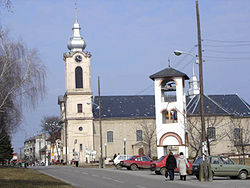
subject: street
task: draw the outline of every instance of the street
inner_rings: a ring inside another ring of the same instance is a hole
[[[224,188],[249,188],[250,179],[246,180],[232,180],[228,178],[215,177],[213,182],[199,182],[195,176],[188,176],[187,181],[183,181],[179,180],[178,174],[175,174],[175,181],[166,181],[164,176],[158,175],[148,170],[138,171],[132,171],[124,169],[120,170],[113,168],[97,169],[99,168],[79,168],[68,166],[51,166],[47,167],[41,166],[39,167],[30,167],[30,168],[38,170],[42,173],[49,175],[55,178],[59,179],[72,185],[76,187],[89,188],[147,188],[167,188],[165,187],[178,188],[182,187],[189,188],[201,187],[208,188]]]

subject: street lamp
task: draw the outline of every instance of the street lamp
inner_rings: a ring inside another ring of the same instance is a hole
[[[103,161],[103,154],[102,149],[103,151],[102,147],[103,149],[102,142],[102,126],[101,111],[101,107],[100,92],[100,78],[98,75],[98,101],[99,105],[98,105],[93,102],[91,103],[97,106],[96,110],[97,109],[99,109],[99,122],[100,138],[100,153],[99,166],[100,168],[104,168]],[[92,104],[88,102],[87,102],[88,105]]]
[[[200,102],[201,120],[201,142],[202,156],[204,168],[205,178],[207,178],[207,174],[206,169],[207,171],[206,153],[207,149],[206,136],[205,128],[204,109],[204,98],[203,85],[203,81],[202,64],[202,60],[200,56],[198,60],[198,57],[192,54],[187,52],[183,52],[178,50],[175,50],[174,53],[177,56],[181,56],[179,55],[185,54],[189,55],[195,58],[196,58],[196,63],[200,64],[199,65],[199,72],[200,90]]]
[[[123,139],[124,144],[123,149],[124,147],[124,155],[126,155],[126,138]]]

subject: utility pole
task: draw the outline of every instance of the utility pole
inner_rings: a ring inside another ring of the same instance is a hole
[[[204,174],[204,180],[207,181],[208,181],[208,170],[206,156],[206,132],[205,127],[204,108],[204,96],[203,83],[203,79],[202,56],[201,37],[200,21],[199,10],[198,0],[196,0],[196,7],[197,25],[197,30],[198,44],[198,48],[199,66],[199,71],[200,89],[200,102],[201,120],[201,129],[202,133],[201,137],[202,151],[202,155],[203,161],[202,166]],[[201,179],[203,179],[202,177]]]
[[[98,75],[98,94],[99,110],[99,121],[100,137],[100,155],[99,164],[100,168],[103,168],[103,154],[102,149],[103,151],[102,142],[102,127],[101,112],[101,107],[100,92],[100,78]]]

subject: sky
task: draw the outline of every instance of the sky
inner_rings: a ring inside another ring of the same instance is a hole
[[[77,4],[78,12],[78,21],[81,26],[81,34],[87,44],[85,51],[91,52],[91,81],[93,94],[97,96],[97,77],[100,76],[101,84],[101,95],[154,95],[153,81],[148,76],[167,68],[169,58],[171,67],[183,72],[190,77],[192,73],[192,64],[195,60],[191,56],[185,55],[176,57],[173,53],[174,49],[192,53],[194,55],[198,55],[197,42],[197,34],[195,0],[78,0]],[[12,141],[15,151],[19,152],[19,148],[23,146],[24,140],[40,132],[41,128],[41,121],[44,116],[59,116],[59,107],[57,103],[58,96],[65,94],[65,86],[63,53],[68,52],[67,43],[72,34],[72,27],[74,22],[75,0],[13,0],[11,11],[2,10],[0,14],[1,25],[10,30],[10,35],[14,40],[22,39],[28,48],[34,48],[38,49],[43,62],[47,68],[47,95],[43,100],[39,101],[36,109],[24,109],[24,119],[20,127],[12,137]],[[199,0],[203,59],[204,94],[237,94],[250,104],[250,19],[250,0]],[[195,71],[198,77],[198,68],[196,64]]]

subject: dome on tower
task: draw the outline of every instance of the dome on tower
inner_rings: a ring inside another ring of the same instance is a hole
[[[76,8],[75,17],[75,22],[72,29],[73,30],[73,34],[69,41],[68,42],[68,46],[67,44],[68,49],[74,52],[75,51],[83,51],[85,49],[86,45],[86,43],[82,37],[81,38],[80,31],[80,25],[77,20],[77,10]]]

